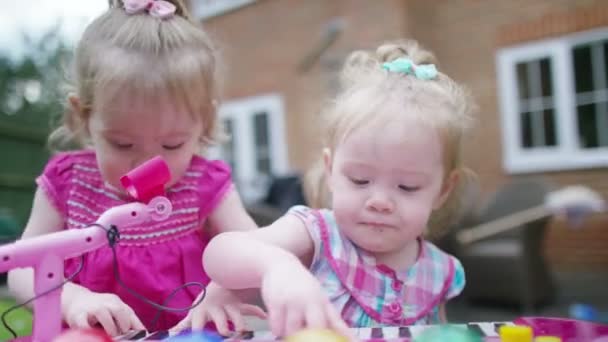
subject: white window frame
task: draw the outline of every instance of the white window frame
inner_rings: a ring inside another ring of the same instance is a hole
[[[225,13],[253,3],[256,0],[191,0],[192,12],[197,19],[202,20],[216,16],[218,16]]]
[[[498,85],[498,94],[501,118],[503,166],[508,173],[521,173],[608,167],[608,147],[585,149],[578,146],[577,117],[575,79],[572,57],[573,46],[608,39],[608,29],[603,28],[596,30],[528,43],[517,46],[500,49],[497,53],[496,58]],[[519,105],[516,65],[521,62],[548,57],[551,62],[552,90],[555,106],[554,111],[556,126],[557,146],[528,149],[521,147],[521,137]]]
[[[271,172],[273,176],[283,176],[291,172],[289,167],[287,145],[285,134],[285,116],[284,104],[282,96],[276,93],[262,95],[230,100],[223,103],[219,109],[219,116],[221,120],[230,119],[233,123],[231,135],[235,137],[234,156],[235,163],[239,166],[234,171],[234,179],[237,183],[241,182],[241,195],[246,203],[258,200],[260,195],[250,183],[258,177],[256,165],[256,156],[251,143],[255,141],[254,131],[255,127],[251,124],[251,119],[256,112],[261,110],[267,114],[268,130],[268,140],[271,165]],[[220,146],[215,146],[206,153],[211,158],[222,158]]]

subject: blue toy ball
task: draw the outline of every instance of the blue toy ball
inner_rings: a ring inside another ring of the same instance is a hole
[[[599,321],[599,314],[597,310],[590,305],[582,304],[575,304],[570,306],[569,313],[571,317],[579,320],[594,321]]]
[[[223,338],[215,333],[207,331],[199,331],[197,332],[191,332],[184,334],[180,334],[176,336],[166,339],[166,341],[175,342],[219,342],[223,341]]]

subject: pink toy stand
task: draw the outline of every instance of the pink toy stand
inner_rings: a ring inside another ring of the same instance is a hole
[[[91,226],[87,228],[64,230],[0,246],[0,273],[16,268],[32,267],[34,271],[34,290],[37,297],[52,288],[59,286],[64,280],[64,260],[76,257],[108,244],[108,232],[97,226]],[[157,221],[164,220],[171,214],[172,208],[171,202],[162,196],[166,182],[170,179],[169,169],[161,157],[155,157],[130,172],[121,180],[131,195],[141,202],[134,202],[111,208],[100,216],[96,223],[106,228],[115,227],[120,231],[120,227],[126,224],[137,224],[152,220]],[[33,336],[19,339],[13,341],[51,342],[61,331],[61,287],[33,300],[34,309]]]

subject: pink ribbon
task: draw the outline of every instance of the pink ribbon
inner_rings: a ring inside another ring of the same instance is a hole
[[[164,19],[172,16],[176,11],[176,6],[168,1],[160,0],[123,0],[124,6],[126,13],[130,15],[140,13],[146,11],[152,16],[157,18]]]

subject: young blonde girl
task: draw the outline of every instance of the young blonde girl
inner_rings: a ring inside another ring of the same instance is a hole
[[[270,328],[275,334],[286,335],[305,327],[330,327],[346,333],[346,326],[405,325],[446,321],[444,303],[461,292],[465,284],[464,272],[460,262],[424,239],[427,234],[438,234],[448,226],[437,224],[454,206],[448,203],[459,197],[455,191],[462,182],[465,174],[460,162],[460,143],[471,121],[471,103],[466,91],[446,75],[436,70],[434,56],[412,41],[401,41],[382,45],[375,51],[357,51],[348,58],[343,71],[342,90],[325,112],[323,162],[325,183],[330,193],[330,210],[296,206],[269,227],[250,232],[233,232],[219,235],[211,241],[204,255],[204,265],[211,278],[221,286],[233,289],[259,287],[268,310]]]
[[[175,209],[167,220],[140,226],[125,227],[120,233],[115,260],[108,246],[85,255],[83,269],[73,280],[65,285],[62,297],[63,320],[73,328],[100,325],[113,336],[134,329],[169,329],[186,316],[187,312],[165,311],[157,318],[158,309],[130,294],[126,286],[153,302],[174,308],[189,308],[202,290],[198,287],[186,287],[169,298],[173,291],[189,281],[207,284],[209,280],[200,262],[207,241],[216,234],[225,231],[254,229],[256,225],[245,211],[233,186],[229,167],[224,162],[207,160],[199,155],[216,137],[218,130],[217,106],[219,102],[218,79],[219,61],[214,47],[206,33],[188,17],[182,1],[136,0],[113,0],[108,10],[90,24],[77,45],[74,63],[74,92],[70,95],[62,126],[51,135],[52,142],[71,142],[80,144],[81,150],[59,153],[52,157],[37,180],[38,185],[29,220],[23,234],[24,239],[65,229],[78,229],[95,222],[99,215],[112,207],[133,201],[120,185],[119,178],[134,167],[159,154],[168,162],[172,177],[166,187],[166,194]],[[15,270],[10,273],[9,286],[16,297],[25,301],[33,296],[33,279],[31,270]],[[73,274],[80,267],[80,258],[66,261],[65,276]],[[217,287],[210,287],[206,294],[210,297],[234,298]],[[113,274],[114,261],[117,265],[123,286]],[[249,307],[256,314],[262,313]]]

